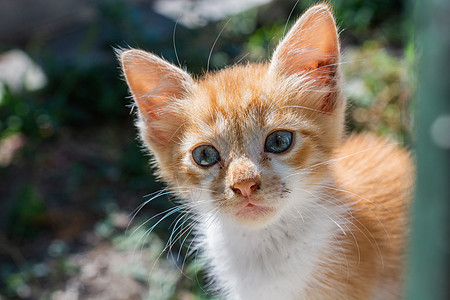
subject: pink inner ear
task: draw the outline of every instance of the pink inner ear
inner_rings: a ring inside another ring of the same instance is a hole
[[[168,105],[170,105],[170,103],[173,99],[181,97],[183,92],[179,86],[173,83],[172,84],[168,78],[166,81],[160,81],[164,78],[160,78],[159,80],[149,81],[147,85],[144,85],[144,89],[141,89],[147,93],[138,94],[138,92],[133,92],[136,101],[138,106],[139,110],[146,118],[149,117],[156,120],[160,120],[165,114],[164,118],[170,118],[170,113],[163,109]]]
[[[129,50],[122,53],[120,58],[122,63],[123,70],[128,84],[142,116],[146,118],[150,117],[158,120],[162,118],[163,110],[175,98],[181,97],[186,91],[187,85],[192,85],[192,79],[186,72],[176,67],[154,55],[140,50]]]
[[[339,58],[339,46],[337,33],[334,19],[331,13],[325,5],[319,5],[311,8],[300,18],[289,32],[285,39],[281,42],[274,54],[273,63],[277,64],[276,68],[283,73],[290,75],[305,72],[326,84],[334,77],[337,63]]]

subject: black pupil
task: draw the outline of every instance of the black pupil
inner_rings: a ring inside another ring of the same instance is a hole
[[[272,133],[267,137],[265,145],[265,150],[266,152],[275,153],[280,153],[286,151],[290,146],[292,142],[292,133],[288,131],[280,130],[281,131],[276,131]]]
[[[211,166],[215,164],[220,161],[220,156],[218,152],[213,146],[209,145],[200,145],[193,150],[193,156],[194,160],[198,165],[208,167],[206,166]]]

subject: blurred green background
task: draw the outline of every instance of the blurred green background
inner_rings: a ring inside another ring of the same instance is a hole
[[[147,230],[161,219],[160,213],[173,207],[172,200],[157,193],[165,187],[154,180],[148,161],[136,137],[127,89],[120,73],[113,48],[137,47],[153,52],[178,65],[177,60],[193,74],[204,74],[211,50],[210,71],[241,61],[261,61],[268,58],[287,27],[314,1],[259,1],[267,4],[255,6],[253,1],[242,8],[234,7],[236,1],[231,1],[229,13],[220,9],[219,1],[198,1],[99,0],[95,1],[5,0],[0,5],[0,78],[0,299],[211,299],[205,291],[201,268],[194,254],[186,258],[186,248],[179,249],[181,244],[190,245],[183,235],[174,245],[172,252],[163,251],[172,230],[184,221],[175,223],[176,213],[161,221],[150,234]],[[349,130],[367,130],[390,137],[405,145],[410,145],[411,119],[411,99],[416,79],[412,21],[408,18],[411,14],[402,0],[338,0],[329,2],[334,8],[341,35],[346,91],[350,101],[348,116]],[[154,198],[151,202],[134,215],[142,203]]]

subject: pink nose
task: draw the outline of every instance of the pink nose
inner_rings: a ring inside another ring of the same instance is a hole
[[[254,181],[247,181],[243,182],[240,182],[236,183],[231,187],[234,192],[241,195],[245,197],[249,197],[253,192],[259,188],[259,183]]]

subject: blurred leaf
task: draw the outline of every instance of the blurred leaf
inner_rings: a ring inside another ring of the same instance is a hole
[[[30,186],[25,186],[21,189],[17,198],[12,207],[9,219],[9,230],[10,234],[16,237],[26,238],[33,237],[38,233],[39,229],[35,224],[40,221],[45,214],[46,210],[45,204],[34,186],[28,185]]]

